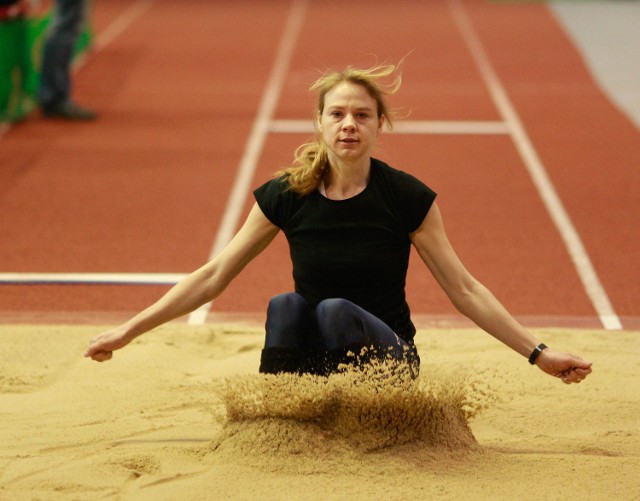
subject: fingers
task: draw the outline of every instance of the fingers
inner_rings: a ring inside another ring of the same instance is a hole
[[[559,352],[555,352],[548,348],[542,352],[536,363],[543,371],[562,380],[566,384],[580,383],[584,379],[592,372],[592,363],[569,353]]]
[[[587,377],[592,371],[590,367],[587,369],[576,368],[560,372],[557,376],[566,384],[579,383]]]
[[[90,358],[95,361],[101,362],[109,360],[112,358],[113,354],[112,350],[106,349],[105,343],[100,343],[99,338],[95,338],[90,341],[90,343],[88,347],[84,354],[84,357]]]
[[[90,358],[95,361],[101,362],[106,361],[111,359],[113,355],[113,351],[119,349],[127,343],[122,341],[122,337],[118,332],[112,331],[108,331],[93,337],[89,342],[89,344],[84,354],[85,357]]]
[[[574,369],[587,370],[588,368],[589,372],[592,365],[592,362],[587,361],[582,359],[582,358],[576,356],[572,356],[574,360]]]
[[[99,351],[90,355],[90,358],[95,361],[100,362],[106,361],[111,359],[113,355],[113,352],[109,351]]]
[[[92,339],[89,345],[84,354],[84,357],[88,357],[96,360],[96,355],[99,359],[103,357],[105,353],[111,353],[111,350],[104,350],[100,342],[96,339]],[[103,360],[98,360],[101,361]]]

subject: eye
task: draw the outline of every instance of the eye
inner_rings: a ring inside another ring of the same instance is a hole
[[[330,113],[330,115],[333,117],[340,118],[344,115],[343,114],[342,112],[338,110],[335,110]]]
[[[369,118],[370,115],[368,113],[364,112],[359,112],[357,116],[361,119],[365,119]]]

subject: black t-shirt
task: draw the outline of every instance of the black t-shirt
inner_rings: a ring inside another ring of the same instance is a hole
[[[288,189],[288,185],[283,178],[271,180],[254,191],[256,201],[266,217],[283,231],[289,243],[295,288],[313,307],[326,298],[343,298],[353,302],[387,323],[397,335],[409,342],[416,333],[405,297],[405,285],[411,245],[409,234],[420,226],[436,197],[435,193],[415,177],[395,169],[376,159],[372,159],[369,184],[360,194],[345,200],[330,200],[316,191],[304,197]]]

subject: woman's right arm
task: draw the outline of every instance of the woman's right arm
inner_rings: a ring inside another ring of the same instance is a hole
[[[248,263],[264,250],[280,230],[268,220],[256,203],[250,213],[241,229],[223,250],[212,260],[180,281],[155,303],[120,326],[102,333],[92,338],[84,355],[98,361],[110,360],[112,352],[125,346],[138,336],[158,326],[188,313],[219,296],[233,279],[237,276]]]

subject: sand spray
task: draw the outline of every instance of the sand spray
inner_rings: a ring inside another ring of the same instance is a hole
[[[427,454],[472,451],[478,447],[469,425],[472,419],[496,400],[496,394],[491,388],[492,375],[484,370],[470,374],[451,367],[448,372],[434,368],[413,379],[386,362],[374,361],[363,367],[344,366],[341,372],[325,377],[291,374],[267,375],[263,374],[241,375],[228,378],[217,390],[224,412],[221,431],[211,444],[211,454],[220,456],[229,455],[245,457],[304,456],[311,458],[345,457],[409,447],[420,449]]]

